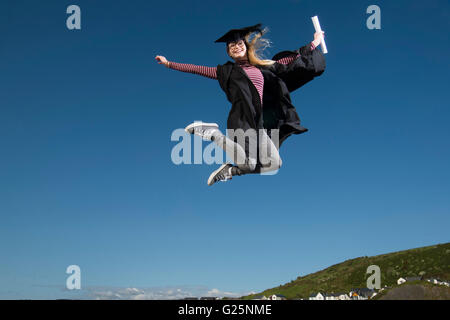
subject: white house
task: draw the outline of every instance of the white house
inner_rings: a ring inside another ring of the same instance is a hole
[[[344,293],[333,293],[329,294],[318,292],[320,293],[314,293],[310,295],[309,300],[350,300],[350,296],[348,294]]]
[[[441,281],[443,280],[439,281],[439,279],[437,283],[440,285],[442,285],[449,286],[449,283],[445,281]]]
[[[339,301],[340,300],[350,300],[350,298],[348,294],[344,293],[340,293],[337,295]]]
[[[268,300],[287,300],[287,299],[284,295],[278,294],[272,294],[274,295],[270,295],[268,298]]]
[[[332,293],[330,294],[324,294],[325,300],[350,300],[349,296],[347,294],[343,293]]]
[[[325,300],[325,295],[319,292],[318,293],[314,293],[310,295],[309,300]]]
[[[325,300],[338,300],[334,294],[325,294]]]
[[[362,296],[360,295],[356,292],[352,292],[350,298],[350,300],[367,300],[367,297]]]
[[[432,279],[427,279],[427,281],[433,283],[433,284],[444,285],[448,287],[450,286],[450,283],[447,281],[443,281],[439,279],[435,278],[430,278]]]
[[[397,284],[400,285],[406,282],[406,279],[405,279],[401,277],[401,279],[400,277],[397,281]]]
[[[354,300],[366,300],[370,298],[375,291],[373,289],[363,288],[359,288],[357,289],[353,289],[350,291],[350,295],[349,299]]]

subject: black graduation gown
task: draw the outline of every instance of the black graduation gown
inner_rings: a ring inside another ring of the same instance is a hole
[[[232,105],[227,122],[227,129],[255,129],[257,133],[259,128],[272,129],[279,129],[279,145],[292,134],[300,134],[309,130],[300,125],[300,119],[290,99],[290,93],[323,73],[326,65],[324,56],[318,48],[312,51],[309,44],[294,51],[283,51],[275,55],[271,60],[277,60],[292,54],[301,53],[299,57],[288,65],[281,64],[277,62],[270,66],[257,66],[261,71],[264,78],[263,103],[263,109],[261,106],[260,97],[255,87],[243,69],[231,61],[217,67],[217,75],[219,83]],[[244,147],[248,157],[248,142]]]

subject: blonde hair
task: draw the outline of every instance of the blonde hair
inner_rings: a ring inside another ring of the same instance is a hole
[[[245,43],[247,52],[247,56],[250,64],[254,65],[263,66],[269,66],[275,63],[275,61],[268,59],[264,59],[262,55],[263,55],[263,51],[267,48],[271,46],[270,40],[262,37],[265,33],[269,32],[266,26],[261,32],[257,32],[250,40],[251,33],[245,36]],[[227,45],[227,52],[229,55],[229,49]]]

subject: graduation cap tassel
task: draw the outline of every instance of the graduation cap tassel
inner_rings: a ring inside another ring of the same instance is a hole
[[[319,21],[318,16],[313,16],[315,17],[311,17],[314,27],[316,32],[322,32]],[[327,48],[325,42],[325,41],[322,37],[321,44],[322,51],[324,54],[328,53]]]

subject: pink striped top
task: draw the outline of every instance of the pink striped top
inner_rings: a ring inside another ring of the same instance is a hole
[[[173,62],[169,62],[168,67],[175,70],[201,75],[213,79],[217,79],[217,67],[209,67],[197,65],[180,63]],[[264,79],[262,74],[260,70],[256,67],[252,65],[246,60],[244,61],[237,61],[236,64],[240,66],[244,70],[251,81],[259,93],[261,104],[262,106],[263,100],[263,95]],[[275,61],[282,64],[288,64],[292,62],[300,56],[298,53],[297,55],[292,55]],[[315,49],[313,42],[311,42],[311,50]]]

